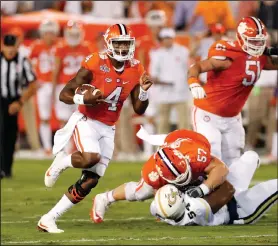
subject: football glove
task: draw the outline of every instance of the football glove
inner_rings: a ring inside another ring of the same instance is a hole
[[[195,198],[201,198],[208,194],[209,192],[209,188],[204,184],[200,184],[202,185],[193,188],[189,188],[186,192],[188,196]]]
[[[206,97],[206,95],[205,91],[202,86],[198,83],[192,83],[194,84],[190,84],[189,87],[190,90],[194,99],[202,99]]]

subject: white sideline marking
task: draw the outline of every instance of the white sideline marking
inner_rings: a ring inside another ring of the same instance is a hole
[[[130,217],[128,218],[110,219],[104,219],[104,221],[130,221],[147,220],[151,221],[151,220],[155,221],[155,218],[149,217]],[[71,220],[65,219],[57,220],[57,222],[90,222],[92,221],[88,218],[89,219],[69,219]],[[1,221],[1,224],[25,223],[34,223],[34,221],[22,220],[24,221]],[[37,218],[39,219],[41,215],[40,214]],[[27,218],[32,218],[30,217],[24,217]]]
[[[63,240],[43,241],[40,240],[36,241],[12,241],[4,242],[2,243],[9,244],[27,244],[48,243],[55,243],[82,242],[98,242],[119,241],[144,241],[142,240],[151,241],[174,240],[196,239],[215,239],[236,238],[249,238],[270,237],[277,237],[277,235],[271,234],[263,234],[261,235],[256,235],[252,236],[248,235],[226,236],[213,236],[209,237],[205,236],[197,237],[165,237],[137,238],[131,238],[133,237],[127,238],[106,238],[92,239],[88,239],[84,238],[76,240]]]

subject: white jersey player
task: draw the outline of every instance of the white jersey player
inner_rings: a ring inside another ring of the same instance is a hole
[[[193,198],[178,190],[174,185],[168,184],[159,189],[156,194],[155,199],[151,205],[151,214],[159,218],[163,221],[169,224],[179,226],[193,225],[212,226],[230,224],[253,224],[259,220],[262,216],[265,213],[276,203],[278,198],[277,183],[277,179],[273,179],[259,184],[245,191],[239,193],[226,205],[221,208],[217,213],[213,214],[212,210],[208,202],[202,198]]]

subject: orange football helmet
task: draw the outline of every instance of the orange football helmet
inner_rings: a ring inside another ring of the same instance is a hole
[[[191,168],[188,159],[179,151],[175,149],[165,146],[167,147],[160,148],[155,154],[155,163],[156,169],[161,178],[162,178],[168,182],[177,186],[184,186],[190,183],[192,176]]]
[[[83,41],[84,37],[84,30],[83,25],[79,22],[71,20],[69,21],[68,21],[67,25],[64,30],[64,36],[67,43],[71,46],[76,46],[80,44]]]
[[[134,57],[135,47],[135,37],[134,37],[130,28],[123,24],[116,24],[109,27],[104,35],[105,46],[107,55],[114,59],[118,61],[124,61],[132,59]]]
[[[267,31],[265,26],[260,19],[251,16],[249,17],[244,17],[239,23],[237,29],[237,38],[240,45],[243,50],[247,53],[252,56],[258,57],[262,55],[265,49],[266,45],[267,35],[268,37]]]

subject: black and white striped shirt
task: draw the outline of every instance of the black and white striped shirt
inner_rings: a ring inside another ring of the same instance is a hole
[[[0,56],[1,62],[1,98],[6,99],[10,101],[14,101],[19,99],[21,95],[22,91],[24,87],[28,86],[28,84],[36,80],[36,77],[33,71],[32,66],[26,55],[19,51],[18,51],[17,55],[11,60],[7,60],[2,51]]]

